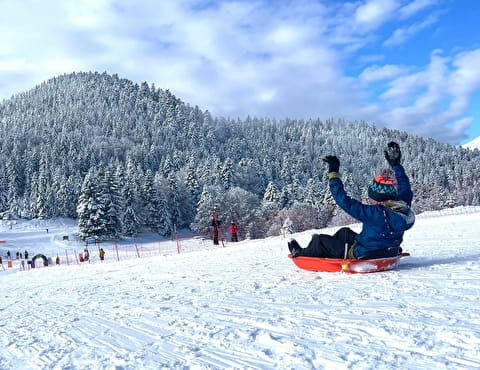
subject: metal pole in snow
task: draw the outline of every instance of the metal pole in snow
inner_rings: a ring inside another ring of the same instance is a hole
[[[176,228],[176,224],[174,224],[174,233],[176,241],[177,251],[179,255],[181,251],[180,244],[177,231]]]

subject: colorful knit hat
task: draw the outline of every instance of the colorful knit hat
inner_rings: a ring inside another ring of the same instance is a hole
[[[384,169],[379,175],[375,176],[371,184],[368,188],[368,197],[376,201],[381,202],[391,200],[395,200],[397,197],[397,182],[394,173],[389,169]]]

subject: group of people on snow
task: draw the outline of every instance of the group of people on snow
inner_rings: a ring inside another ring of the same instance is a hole
[[[85,248],[83,254],[81,254],[80,262],[89,261],[90,257],[90,253],[88,249],[89,248]],[[23,259],[23,256],[27,256],[24,258],[28,258],[28,253],[26,250],[23,255],[17,251],[17,259],[21,260],[20,264],[21,268],[25,266],[25,259]],[[104,261],[105,257],[105,252],[103,248],[99,248],[99,257],[100,261]],[[51,258],[46,259],[48,260],[44,260],[44,266],[48,266],[49,264],[53,263]],[[55,259],[55,264],[60,266],[61,260],[58,254]],[[33,262],[35,258],[31,261],[27,261],[29,268],[34,268]],[[11,256],[10,251],[7,251],[7,260],[11,262]],[[3,259],[0,254],[0,265],[3,265]]]
[[[86,262],[90,260],[90,252],[88,248],[86,247],[83,252],[83,255],[81,255],[81,262]],[[105,257],[105,252],[103,248],[100,248],[99,251],[99,257],[100,261],[104,261]]]
[[[221,234],[221,222],[218,218],[218,216],[214,210],[212,213],[212,218],[211,227],[213,231],[213,241],[214,245],[218,245],[219,243],[219,237],[221,241],[222,240],[223,240],[220,234]],[[238,242],[238,227],[235,222],[235,220],[231,220],[231,222],[229,226],[229,230],[231,237],[231,242]]]
[[[24,259],[28,259],[28,257],[29,255],[27,250],[25,250],[24,253],[16,251],[16,259],[19,260]],[[8,250],[5,257],[6,257],[7,260],[12,260],[12,256],[10,250]]]

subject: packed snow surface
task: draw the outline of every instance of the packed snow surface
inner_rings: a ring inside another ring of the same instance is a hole
[[[286,240],[281,237],[228,243],[225,248],[212,246],[209,240],[188,252],[189,245],[198,246],[198,238],[181,240],[182,253],[173,253],[116,261],[109,249],[107,261],[93,260],[89,263],[71,263],[20,271],[17,260],[9,269],[4,258],[5,272],[0,266],[0,369],[202,369],[206,368],[273,369],[469,369],[480,368],[480,207],[440,211],[420,215],[413,229],[406,233],[403,248],[412,255],[402,259],[396,269],[387,272],[364,274],[327,273],[299,270],[287,256]],[[60,220],[56,222],[22,222],[0,225],[0,238],[7,242],[0,245],[0,254],[4,257],[7,249],[23,251],[28,246],[30,253],[57,254],[62,245],[60,235],[75,233],[75,224]],[[333,233],[335,228],[292,235],[305,247],[313,232]],[[360,225],[351,225],[357,232]]]

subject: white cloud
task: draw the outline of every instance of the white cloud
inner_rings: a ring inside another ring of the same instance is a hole
[[[386,36],[378,31],[384,26],[394,26],[398,29],[385,44],[394,45],[407,41],[436,20],[434,12],[422,21],[415,17],[414,23],[398,22],[397,17],[405,20],[436,4],[435,0],[375,0],[339,3],[302,0],[281,3],[261,0],[207,2],[199,0],[126,0],[119,3],[113,0],[51,1],[0,1],[0,98],[7,98],[14,93],[29,89],[44,80],[63,73],[86,70],[114,73],[137,82],[147,81],[163,89],[168,89],[186,102],[219,115],[237,117],[253,116],[342,118],[354,120],[365,120],[406,130],[412,133],[430,132],[447,141],[459,140],[468,121],[464,116],[473,94],[479,87],[476,67],[480,62],[477,53],[473,51],[455,55],[432,54],[430,63],[425,67],[392,62],[377,44]],[[349,67],[360,71],[357,78]],[[365,55],[360,54],[365,47],[369,49]],[[451,122],[461,122],[444,128]],[[372,98],[374,91],[380,98]]]
[[[355,13],[355,22],[369,29],[378,27],[394,16],[394,11],[398,8],[399,4],[397,0],[370,0],[363,4],[358,7]]]
[[[373,65],[373,66],[365,68],[359,76],[361,81],[367,82],[371,82],[385,80],[389,80],[397,77],[404,74],[406,70],[403,66],[389,65],[382,65],[384,66]]]
[[[475,67],[480,61],[480,49],[459,54],[451,58],[443,57],[438,50],[432,53],[430,62],[424,69],[411,74],[403,74],[391,81],[387,90],[381,95],[382,99],[378,106],[381,118],[379,122],[390,127],[395,127],[427,137],[434,137],[442,141],[454,143],[462,139],[465,131],[473,122],[472,117],[468,117],[468,108],[473,94],[480,89],[480,73]],[[376,69],[372,75],[376,76]],[[368,81],[375,81],[374,77]]]
[[[457,55],[455,59],[452,63],[456,69],[451,77],[450,83],[452,92],[458,95],[467,94],[471,94],[480,88],[480,71],[478,67],[480,64],[480,49],[475,49],[475,50],[463,52]]]

